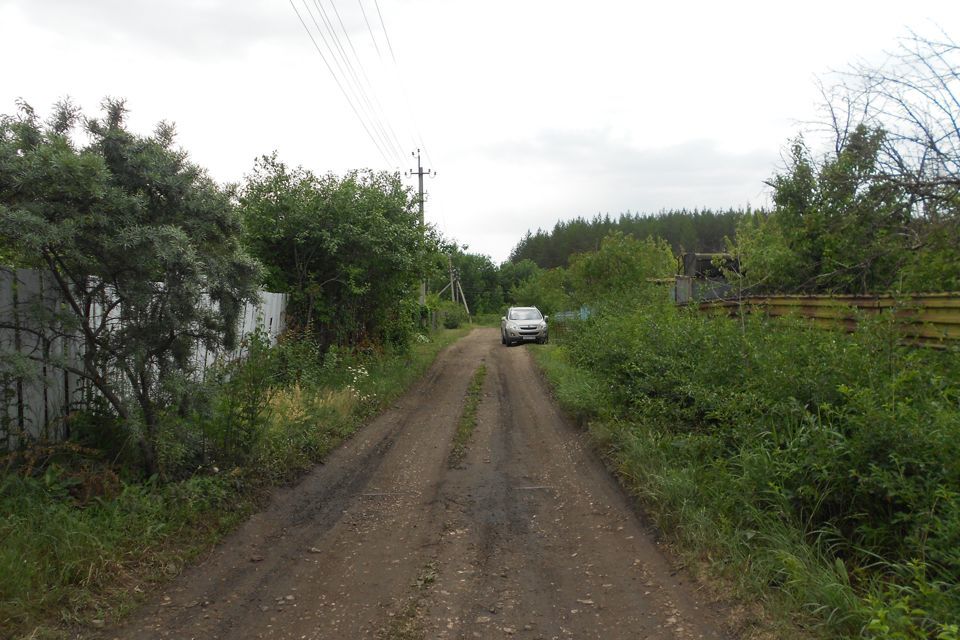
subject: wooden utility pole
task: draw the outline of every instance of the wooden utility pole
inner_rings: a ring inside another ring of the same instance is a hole
[[[429,170],[424,170],[421,164],[420,149],[417,149],[416,153],[410,153],[417,158],[417,170],[409,172],[418,176],[419,190],[419,202],[420,224],[422,231],[425,225],[424,206],[424,175],[436,175]],[[420,289],[420,297],[419,301],[421,306],[425,304],[426,288],[426,282],[422,279]]]
[[[455,305],[457,301],[457,292],[459,291],[460,300],[464,307],[469,319],[470,312],[460,280],[458,271],[454,269],[452,262],[452,256],[448,256],[449,284],[445,286],[441,293],[449,286],[451,293],[451,300]]]
[[[451,301],[455,303],[456,301],[456,289],[455,284],[454,269],[452,263],[452,258],[449,255],[448,257],[449,284],[451,292]]]

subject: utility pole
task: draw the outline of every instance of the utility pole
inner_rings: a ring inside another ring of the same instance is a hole
[[[420,221],[421,227],[425,225],[424,210],[424,183],[423,179],[425,175],[435,175],[429,169],[425,170],[423,169],[421,164],[420,149],[417,149],[416,153],[411,153],[412,156],[416,155],[417,161],[417,171],[411,171],[410,174],[414,174],[418,176],[419,188],[419,205]]]
[[[419,189],[419,202],[420,224],[422,231],[425,225],[424,206],[424,175],[437,175],[429,170],[424,170],[421,164],[420,149],[418,148],[415,154],[412,151],[411,155],[417,157],[417,170],[408,173],[418,175]],[[426,281],[422,280],[420,290],[420,305],[425,305],[426,287]]]
[[[454,269],[452,263],[452,258],[448,256],[449,281],[449,285],[451,290],[451,301],[455,303],[456,301],[456,289],[455,284]]]
[[[459,278],[459,274],[452,264],[452,257],[448,255],[449,282],[440,293],[442,294],[447,287],[450,287],[451,293],[451,300],[455,305],[457,301],[457,291],[459,291],[460,300],[464,307],[469,320],[470,316],[470,312],[462,286]]]

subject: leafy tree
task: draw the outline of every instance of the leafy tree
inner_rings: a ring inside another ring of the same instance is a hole
[[[151,136],[140,136],[126,130],[124,101],[107,99],[100,119],[84,120],[88,144],[80,145],[71,136],[81,118],[79,110],[68,102],[59,103],[45,126],[28,104],[20,104],[19,115],[0,118],[0,230],[5,246],[17,246],[23,259],[50,272],[66,305],[63,332],[79,335],[83,343],[82,363],[56,363],[89,381],[123,421],[142,451],[144,468],[150,475],[158,471],[156,450],[159,420],[164,409],[180,400],[184,386],[171,383],[191,369],[191,356],[199,343],[210,349],[230,348],[235,344],[237,319],[245,302],[255,298],[260,266],[243,251],[240,242],[240,222],[229,199],[202,170],[189,162],[184,151],[174,148],[174,129],[162,122]]]
[[[302,168],[290,169],[274,155],[261,157],[241,189],[239,199],[246,230],[246,240],[253,254],[266,265],[268,287],[291,293],[290,315],[294,322],[310,329],[323,344],[356,345],[366,343],[405,345],[417,319],[416,291],[436,240],[421,227],[413,196],[395,174],[352,171],[341,177],[329,174],[320,177]]]
[[[552,269],[535,271],[531,276],[515,285],[510,294],[511,301],[516,305],[525,306],[536,306],[545,314],[551,314],[563,311],[573,310],[577,307],[570,295],[571,286],[567,269],[560,267]]]
[[[452,257],[453,264],[459,276],[461,285],[471,311],[476,314],[487,313],[496,313],[503,307],[504,301],[499,281],[498,270],[496,266],[488,256],[463,252],[456,252]]]
[[[524,259],[516,262],[508,261],[501,264],[498,270],[498,276],[500,289],[505,302],[513,304],[523,304],[523,301],[515,298],[514,293],[518,286],[534,277],[541,271],[535,262],[529,259]]]
[[[741,225],[739,238],[742,267],[746,273],[769,289],[818,292],[864,293],[894,286],[907,246],[905,240],[910,220],[910,209],[903,190],[880,175],[877,165],[877,156],[885,138],[884,131],[859,126],[848,138],[840,151],[818,164],[801,139],[794,144],[789,168],[771,181],[775,208],[771,217],[746,219]]]
[[[589,304],[601,300],[627,299],[634,293],[647,287],[649,278],[670,277],[676,270],[676,261],[668,244],[662,239],[648,238],[642,241],[616,230],[602,240],[599,250],[574,256],[568,271],[574,302],[578,304]]]
[[[575,310],[584,305],[611,304],[632,304],[637,298],[650,290],[649,278],[669,277],[676,269],[676,262],[670,247],[664,240],[651,238],[640,240],[619,231],[614,231],[602,240],[597,250],[578,254],[571,258],[569,267],[534,271],[511,290],[510,298],[518,304],[536,306],[546,313]]]
[[[824,90],[825,128],[833,134],[833,150],[823,158],[815,158],[802,139],[794,143],[787,170],[771,180],[776,206],[772,216],[747,218],[739,225],[736,244],[748,283],[770,290],[862,293],[881,290],[920,291],[952,290],[960,287],[960,129],[955,112],[960,101],[960,47],[946,36],[928,39],[912,34],[880,65],[858,64],[842,75],[838,84]]]
[[[956,116],[960,99],[960,45],[943,32],[929,38],[911,32],[908,37],[902,38],[881,64],[858,63],[840,75],[836,85],[823,89],[827,128],[833,133],[836,151],[847,146],[848,137],[861,125],[887,132],[876,159],[881,174],[910,193],[922,216],[928,216],[933,221],[947,215],[956,215],[960,190],[960,119]]]

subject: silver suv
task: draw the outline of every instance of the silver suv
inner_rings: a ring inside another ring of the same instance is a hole
[[[506,315],[501,318],[501,342],[509,347],[518,343],[536,341],[539,345],[548,342],[548,328],[547,324],[548,316],[543,316],[536,307],[509,307]]]

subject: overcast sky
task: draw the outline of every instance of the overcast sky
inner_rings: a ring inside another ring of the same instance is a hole
[[[960,1],[810,0],[803,2],[680,2],[517,0],[0,0],[0,113],[12,113],[21,96],[45,115],[54,101],[68,95],[92,116],[104,95],[127,98],[132,129],[148,134],[159,119],[176,122],[180,144],[221,183],[241,181],[258,156],[276,150],[283,161],[321,173],[365,167],[405,171],[416,167],[410,151],[424,147],[424,165],[439,174],[427,181],[426,217],[447,236],[501,262],[526,231],[579,215],[701,207],[722,208],[765,204],[768,196],[763,183],[780,166],[783,147],[815,116],[819,98],[816,79],[858,60],[881,60],[910,29],[960,38]],[[350,67],[338,62],[325,43],[351,60]]]

